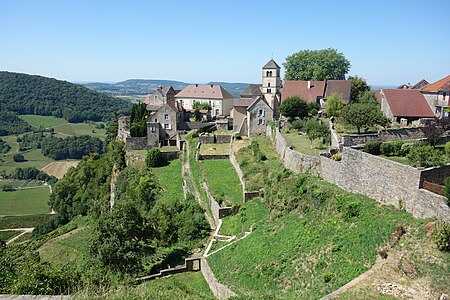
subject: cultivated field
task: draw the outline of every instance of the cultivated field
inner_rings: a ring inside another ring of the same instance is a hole
[[[38,188],[29,188],[21,189],[13,191],[0,191],[0,216],[15,215],[40,214],[49,213],[50,209],[48,205],[49,193],[49,187],[40,187]]]
[[[59,162],[61,161],[55,161],[51,162],[45,166],[41,169],[44,172],[49,175],[54,176],[59,179],[63,178],[65,174],[66,174],[70,167],[75,167],[79,164],[79,160],[72,160],[70,161],[65,161]]]

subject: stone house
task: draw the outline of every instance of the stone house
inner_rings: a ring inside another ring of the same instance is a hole
[[[418,89],[381,89],[377,95],[381,103],[381,110],[385,116],[396,122],[406,125],[423,118],[432,118],[435,116],[424,96]]]
[[[342,103],[348,104],[351,100],[350,96],[351,94],[351,80],[336,80],[314,81],[292,80],[285,80],[281,95],[281,102],[285,101],[289,97],[297,96],[309,103],[314,103],[323,108],[325,106],[326,100],[329,96],[335,93],[342,97]]]
[[[228,116],[232,107],[233,103],[233,96],[225,89],[221,86],[212,84],[206,85],[202,85],[196,84],[194,85],[189,85],[175,95],[175,99],[177,103],[187,110],[192,110],[194,105],[196,102],[208,104],[211,108],[211,117],[216,118],[219,116]]]
[[[180,124],[183,120],[183,109],[179,103],[173,100],[169,100],[164,104],[159,107],[156,111],[150,112],[147,118],[147,137],[148,145],[156,146],[175,145],[178,133],[177,134],[177,130],[179,130]]]
[[[150,111],[155,111],[161,106],[166,103],[170,101],[173,101],[176,93],[172,86],[166,86],[164,87],[160,86],[150,94],[147,95],[145,101],[144,101],[147,106],[147,110]]]
[[[233,133],[239,133],[244,136],[265,135],[267,121],[272,120],[274,116],[273,110],[263,97],[260,96],[255,99],[247,98],[249,99],[235,99],[233,107],[231,111],[231,116],[233,119]]]
[[[435,82],[424,87],[420,90],[423,95],[433,111],[436,117],[441,118],[446,115],[445,110],[447,108],[450,106],[450,75]]]

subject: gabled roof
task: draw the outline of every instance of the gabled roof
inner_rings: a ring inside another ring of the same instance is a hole
[[[351,80],[327,80],[326,83],[325,98],[327,98],[331,95],[335,93],[341,96],[344,103],[349,103],[350,101],[351,89]]]
[[[240,93],[240,97],[243,98],[252,98],[263,95],[262,92],[261,87],[263,86],[260,84],[250,84]]]
[[[448,76],[443,78],[433,83],[426,86],[421,89],[423,91],[431,92],[446,91],[450,91],[450,75]]]
[[[431,118],[435,116],[425,98],[419,90],[403,89],[382,89],[380,92],[381,94],[386,100],[394,117],[408,117]]]
[[[287,97],[297,96],[301,98],[310,103],[317,103],[317,97],[323,97],[325,90],[325,81],[312,81],[290,80],[285,80],[283,88],[281,92],[281,101],[283,102]],[[309,89],[308,86],[308,81],[309,83]]]
[[[175,101],[176,100],[170,100],[172,101],[168,101],[167,103],[170,108],[176,112],[181,112],[183,110],[180,103]]]
[[[193,85],[189,85],[185,87],[185,88],[175,95],[176,98],[184,98],[207,99],[231,99],[234,97],[220,85],[202,85],[197,84]]]
[[[410,87],[410,89],[420,89],[430,84],[429,83],[427,80],[423,79],[421,80],[415,84]]]
[[[263,66],[263,69],[280,69],[280,67],[272,58],[270,61]]]
[[[233,99],[233,107],[247,107],[251,105],[255,100],[255,98],[242,98],[240,99]]]
[[[257,97],[247,108],[248,111],[252,109],[252,108],[257,102],[262,101],[267,105],[267,107],[271,109],[272,111],[272,109],[269,104],[265,101],[264,97]]]

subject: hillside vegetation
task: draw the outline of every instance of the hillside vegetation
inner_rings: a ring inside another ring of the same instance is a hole
[[[83,86],[51,78],[27,74],[7,72],[0,72],[0,104],[1,110],[14,112],[18,114],[29,114],[54,116],[66,119],[70,122],[82,122],[86,120],[98,121],[110,119],[113,113],[122,114],[127,112],[130,106],[128,102],[93,91]]]

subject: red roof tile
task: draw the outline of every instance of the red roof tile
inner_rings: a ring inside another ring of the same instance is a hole
[[[335,93],[336,93],[340,96],[341,96],[344,103],[349,103],[350,101],[351,87],[351,80],[326,80],[326,85],[325,98],[327,98],[331,95]]]
[[[317,103],[317,97],[323,97],[325,88],[325,81],[305,81],[289,80],[285,80],[283,88],[281,94],[281,103],[288,97],[297,96],[303,99],[308,102],[313,103]],[[310,82],[310,88],[308,88],[308,82]]]
[[[199,85],[189,85],[174,96],[180,98],[208,99],[229,99],[234,97],[220,85]]]
[[[421,89],[423,91],[433,92],[444,91],[450,91],[450,75],[448,76],[443,78],[433,83],[426,86]]]
[[[400,89],[382,89],[381,93],[385,98],[392,112],[393,116],[398,117],[408,117],[431,118],[435,116],[425,98],[419,90],[412,90],[408,89],[404,90]]]
[[[247,107],[251,105],[255,100],[255,98],[242,98],[240,99],[234,99],[233,102],[233,106],[240,107]]]

